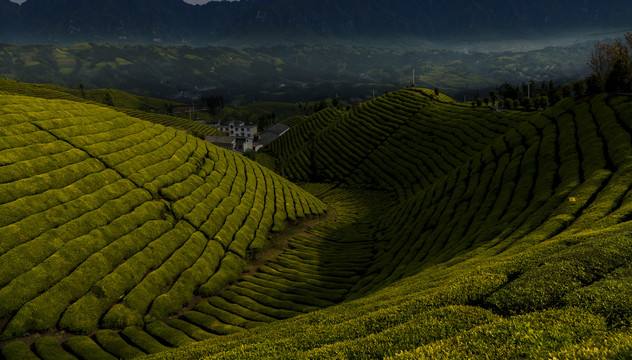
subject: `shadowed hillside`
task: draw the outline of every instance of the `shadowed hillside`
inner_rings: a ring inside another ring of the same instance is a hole
[[[204,344],[204,355],[225,358],[357,358],[506,358],[510,357],[615,358],[631,353],[632,345],[628,328],[632,319],[629,286],[629,261],[632,256],[629,219],[632,213],[630,172],[632,105],[629,98],[604,96],[578,101],[570,99],[544,113],[520,114],[484,112],[447,104],[434,104],[408,90],[384,97],[329,120],[310,141],[304,142],[299,154],[318,147],[318,160],[327,161],[334,179],[347,181],[369,158],[392,154],[357,182],[399,190],[399,204],[381,216],[374,233],[376,252],[371,267],[351,291],[348,302],[249,333]],[[434,121],[418,126],[442,141],[417,141],[424,150],[392,148],[391,134],[405,126],[413,129],[426,113],[434,113]],[[308,139],[294,128],[275,145],[278,153],[295,148],[296,138]],[[190,348],[161,358],[194,358],[202,353]],[[298,155],[286,165],[288,169],[312,169]],[[406,168],[398,164],[411,164],[428,170],[402,176]],[[367,145],[365,133],[382,133],[381,141]],[[353,129],[342,127],[349,118],[363,118]],[[397,125],[378,130],[376,126],[392,123],[397,114],[403,115]],[[394,100],[414,99],[404,107],[394,106]],[[373,107],[374,120],[360,117]],[[384,144],[380,151],[366,151]],[[398,183],[374,179],[397,179]],[[480,112],[468,121],[471,112]],[[364,145],[364,151],[353,150]]]
[[[287,178],[298,180],[322,180],[342,182],[351,185],[366,185],[392,191],[404,191],[414,188],[426,188],[445,176],[503,133],[523,121],[530,114],[517,112],[498,112],[454,104],[453,100],[442,94],[438,95],[418,89],[418,91],[400,91],[387,94],[344,113],[337,113],[330,109],[317,113],[291,130],[287,136],[270,145],[269,151],[283,160]]]
[[[455,256],[474,250],[488,254],[518,254],[531,250],[530,246],[546,240],[568,237],[587,240],[585,246],[592,247],[591,242],[576,234],[585,231],[593,232],[627,221],[630,211],[627,195],[631,187],[630,172],[632,108],[627,98],[609,98],[604,95],[589,101],[576,103],[571,99],[545,113],[533,115],[498,138],[463,164],[433,184],[402,199],[399,206],[383,217],[380,226],[385,231],[376,236],[382,250],[366,282],[373,276],[367,288],[381,287],[385,284],[433,265],[454,262]],[[616,242],[614,254],[603,254],[603,260],[596,253],[591,260],[591,250],[579,246],[567,251],[570,257],[590,256],[571,266],[597,266],[581,274],[558,274],[563,278],[551,279],[551,283],[562,282],[565,286],[551,285],[544,289],[540,276],[561,271],[569,262],[560,255],[552,256],[558,259],[544,269],[534,270],[546,262],[545,258],[556,251],[532,260],[539,263],[515,264],[504,269],[508,285],[485,300],[503,314],[521,313],[555,306],[563,296],[619,267],[630,254],[624,249],[628,241]],[[608,264],[606,270],[599,267],[591,262]],[[525,288],[526,293],[518,295],[517,286]],[[538,293],[528,293],[537,287]]]

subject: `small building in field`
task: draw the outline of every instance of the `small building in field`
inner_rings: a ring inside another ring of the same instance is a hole
[[[246,138],[253,139],[257,133],[257,125],[252,124],[248,124],[242,121],[234,121],[224,124],[217,124],[212,126],[217,129],[226,133],[230,136],[234,136],[240,138]]]
[[[228,150],[235,151],[237,146],[237,138],[233,136],[205,136],[205,140],[208,142],[212,143],[217,146],[224,148]]]
[[[248,150],[253,150],[253,140],[249,138],[244,138],[238,137],[240,138],[237,138],[236,148],[235,150],[241,153],[243,153],[247,151]]]
[[[284,134],[291,128],[285,124],[277,123],[264,131],[260,134],[259,139],[257,143],[265,146]]]

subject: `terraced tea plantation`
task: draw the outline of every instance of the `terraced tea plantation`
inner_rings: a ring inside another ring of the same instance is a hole
[[[139,103],[139,97],[119,91],[113,91],[114,97],[120,97],[120,105],[114,108],[118,111],[124,113],[132,117],[175,128],[197,136],[212,135],[218,135],[220,132],[214,128],[203,124],[186,119],[150,112],[140,111],[133,107]],[[71,94],[77,91],[46,84],[33,84],[23,83],[7,79],[0,79],[0,94],[4,94],[23,95],[45,99],[61,99],[101,106],[108,108],[111,107]],[[93,90],[96,92],[108,92],[104,90]],[[153,102],[160,102],[156,98]]]
[[[143,326],[176,314],[190,304],[194,293],[210,297],[238,278],[249,255],[266,247],[270,231],[282,231],[286,221],[324,213],[326,206],[308,193],[267,170],[237,155],[176,130],[132,118],[122,113],[96,106],[61,100],[48,100],[17,96],[1,96],[0,213],[2,241],[0,245],[0,318],[4,319],[0,338],[4,341],[43,332],[89,334],[98,328],[121,329],[131,326]],[[81,355],[89,346],[84,338],[73,338],[67,345]],[[22,344],[15,342],[3,347],[4,357],[12,357],[12,349]],[[51,337],[37,343],[49,349]],[[117,333],[96,336],[109,339]]]
[[[5,359],[108,359],[146,357],[165,359],[391,359],[632,358],[632,102],[629,97],[603,95],[586,99],[568,98],[546,112],[522,113],[471,108],[421,88],[389,93],[344,113],[330,108],[296,121],[290,131],[267,147],[289,179],[307,181],[298,186],[249,161],[186,134],[95,105],[11,95],[1,96],[0,180],[0,281],[1,354]]]

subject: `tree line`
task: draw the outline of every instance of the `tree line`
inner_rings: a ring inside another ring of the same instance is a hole
[[[632,33],[627,32],[622,39],[617,39],[611,43],[598,42],[595,44],[590,57],[588,63],[592,70],[592,74],[585,79],[586,86],[588,93],[597,93],[601,92],[618,93],[632,93]]]
[[[553,81],[543,82],[539,85],[532,81],[518,85],[513,85],[506,82],[489,92],[488,96],[482,97],[478,93],[471,106],[489,106],[512,110],[524,110],[528,111],[548,108],[564,97],[565,92],[562,86],[555,85]]]
[[[587,62],[592,71],[591,75],[583,79],[562,85],[556,85],[553,81],[543,82],[539,85],[532,81],[517,86],[506,82],[489,92],[488,96],[481,97],[480,92],[471,104],[476,107],[487,106],[496,106],[503,109],[524,110],[528,111],[548,108],[564,98],[572,96],[592,96],[603,92],[623,94],[623,93],[632,94],[632,33],[626,33],[623,38],[616,39],[612,42],[604,42],[598,41],[594,46]]]

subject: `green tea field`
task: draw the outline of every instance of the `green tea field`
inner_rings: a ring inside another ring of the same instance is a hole
[[[1,97],[2,120],[0,225],[3,229],[0,256],[2,341],[43,332],[89,334],[100,327],[121,329],[133,325],[141,325],[176,314],[190,304],[193,294],[214,295],[239,276],[248,256],[266,246],[270,231],[282,231],[285,221],[323,213],[327,209],[323,203],[291,183],[247,160],[180,131],[127,116],[123,113],[97,106],[68,101],[6,95]],[[3,355],[11,354],[13,343],[3,347]]]
[[[632,100],[627,96],[601,95],[591,98],[568,98],[543,112],[512,112],[467,106],[423,88],[391,92],[346,111],[328,108],[314,114],[291,119],[291,129],[265,149],[278,163],[278,174],[236,154],[221,149],[142,113],[64,97],[53,89],[18,83],[3,86],[0,98],[0,354],[5,359],[380,359],[594,359],[632,358]]]
[[[7,79],[0,79],[0,94],[5,94],[22,95],[47,99],[60,99],[103,106],[104,99],[109,93],[112,106],[118,111],[126,114],[132,117],[175,128],[197,136],[210,135],[217,135],[218,131],[211,127],[186,119],[138,110],[141,108],[151,105],[157,107],[163,106],[171,102],[150,98],[144,99],[148,104],[141,104],[141,97],[114,90],[96,90],[86,91],[86,97],[80,97],[81,93],[79,90],[73,90],[47,84],[29,84]]]

